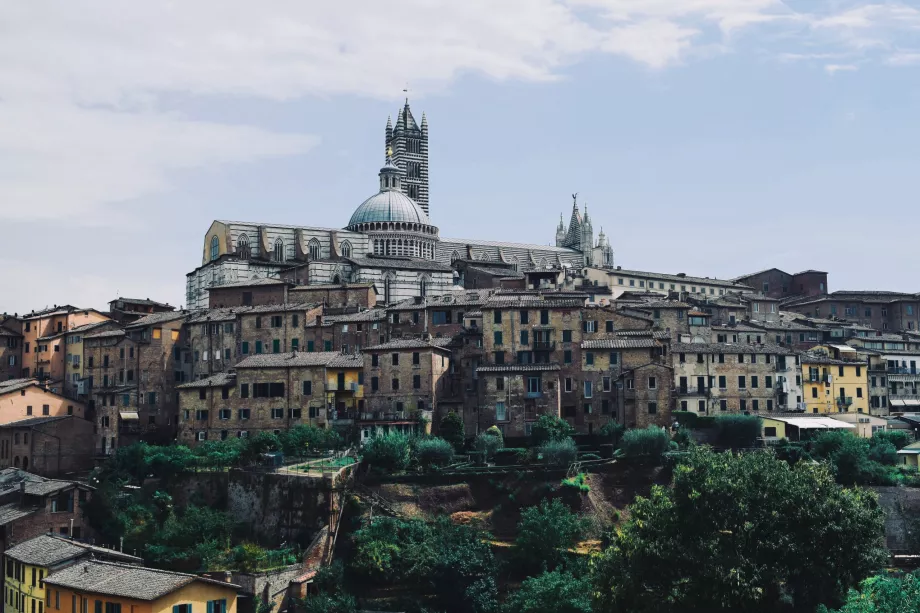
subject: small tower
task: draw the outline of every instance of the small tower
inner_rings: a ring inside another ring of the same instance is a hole
[[[556,246],[558,247],[562,246],[566,236],[566,229],[564,223],[562,214],[560,214],[559,224],[558,224],[556,232]]]
[[[421,125],[417,124],[411,112],[407,98],[404,107],[398,113],[395,128],[391,128],[389,118],[386,133],[386,142],[387,150],[392,152],[392,160],[402,173],[401,188],[404,194],[411,198],[428,214],[429,210],[428,126],[427,117],[423,114]]]
[[[584,211],[583,221],[581,229],[581,234],[580,249],[584,255],[584,261],[585,265],[590,266],[594,264],[593,251],[594,242],[593,237],[593,229],[590,218],[588,214],[587,204],[585,204]]]

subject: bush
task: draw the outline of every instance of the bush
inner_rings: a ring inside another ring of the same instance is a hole
[[[882,574],[871,577],[863,581],[860,586],[861,592],[851,589],[845,604],[837,613],[905,613],[911,611],[917,611],[920,606],[920,575],[917,570],[910,574]],[[818,609],[818,613],[832,613],[823,605]]]
[[[571,437],[574,433],[574,429],[564,420],[555,416],[545,415],[541,415],[532,427],[531,441],[533,446],[539,447],[548,442],[564,440]]]
[[[358,609],[356,601],[353,596],[346,594],[331,594],[322,593],[314,595],[310,595],[301,602],[305,613],[356,613]]]
[[[886,440],[874,438],[870,440],[869,459],[884,465],[893,466],[897,464],[897,449],[895,445]]]
[[[575,546],[581,538],[585,528],[584,521],[571,511],[559,500],[544,501],[538,506],[524,508],[518,527],[518,535],[516,541],[517,553],[526,568],[535,569],[545,568],[551,570],[565,563],[569,557],[569,549]]]
[[[462,449],[465,438],[465,427],[462,419],[455,411],[451,411],[441,419],[438,428],[438,435],[447,441],[458,451]]]
[[[522,464],[528,461],[529,450],[524,448],[504,448],[495,452],[494,457],[494,461],[498,464],[505,465]]]
[[[604,443],[612,443],[613,445],[617,445],[625,432],[625,426],[616,422],[610,421],[602,426],[599,431],[599,436]]]
[[[590,486],[587,482],[585,473],[579,473],[574,477],[561,480],[563,488],[572,488],[582,493],[586,493],[590,492]]]
[[[342,438],[336,431],[306,424],[301,424],[282,432],[278,436],[281,449],[286,456],[302,456],[308,453],[322,452],[337,449],[342,445]]]
[[[570,438],[565,438],[567,439],[550,441],[545,444],[539,449],[543,462],[550,465],[561,466],[567,466],[573,463],[577,458],[577,447],[574,441]]]
[[[717,440],[720,446],[736,449],[753,447],[762,435],[762,419],[755,415],[742,415],[721,415],[716,417],[717,432]]]
[[[592,587],[587,577],[578,577],[564,571],[551,571],[525,580],[519,590],[509,596],[502,609],[503,613],[592,613]]]
[[[448,464],[452,461],[454,454],[454,447],[446,440],[442,438],[433,437],[419,440],[415,446],[415,452],[417,461],[422,467],[443,466]]]
[[[891,443],[898,451],[914,441],[911,435],[907,430],[880,430],[873,433],[872,441],[883,441]]]
[[[626,432],[621,443],[621,448],[625,457],[634,460],[640,460],[660,464],[663,454],[670,448],[670,437],[665,429],[654,426],[650,426],[645,429],[633,429]]]
[[[474,441],[474,449],[484,455],[485,459],[491,459],[497,451],[503,448],[503,440],[500,435],[497,437],[487,431],[478,435]]]
[[[370,464],[372,468],[388,471],[406,470],[410,462],[410,442],[407,436],[397,433],[387,433],[389,434],[375,436],[366,442],[362,449],[363,460]]]

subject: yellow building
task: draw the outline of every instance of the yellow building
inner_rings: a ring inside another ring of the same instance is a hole
[[[44,579],[52,573],[75,563],[82,558],[94,557],[121,560],[125,562],[140,563],[140,558],[107,549],[88,545],[62,537],[50,535],[41,535],[18,544],[4,552],[4,611],[16,613],[45,613],[44,608],[52,608],[54,592],[49,593],[45,588]]]
[[[326,362],[325,381],[326,403],[330,410],[330,419],[333,425],[349,425],[353,423],[364,406],[364,361],[361,355],[341,354]]]
[[[83,343],[84,335],[118,328],[119,324],[110,320],[104,320],[81,325],[73,328],[64,334],[64,350],[66,354],[64,358],[64,381],[63,385],[64,395],[72,398],[76,398],[81,395],[85,395],[85,390],[81,390],[80,383],[84,376]]]
[[[239,586],[193,575],[110,562],[84,561],[48,575],[44,580],[48,590],[47,611],[36,610],[36,613],[184,613],[236,613]]]
[[[802,354],[801,362],[804,399],[807,413],[832,413],[845,412],[868,413],[869,409],[867,364],[856,360],[841,359],[830,356],[829,348],[817,347],[812,351]]]
[[[920,442],[915,442],[906,446],[897,452],[898,456],[898,465],[911,468],[915,470],[920,470]]]

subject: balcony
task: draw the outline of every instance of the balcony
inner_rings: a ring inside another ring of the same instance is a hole
[[[533,351],[555,351],[555,342],[551,341],[543,341],[533,340]]]
[[[358,392],[361,386],[355,382],[347,382],[340,386],[338,382],[330,382],[327,387],[327,391],[332,392],[347,392],[354,393]]]
[[[846,396],[848,397],[840,397],[836,398],[836,404],[839,409],[844,409],[849,407],[853,402],[853,397]]]
[[[542,398],[543,394],[541,391],[528,391],[526,392],[525,393],[525,398],[530,399]]]
[[[710,389],[706,388],[683,388],[679,387],[677,388],[672,388],[672,393],[677,395],[684,396],[691,396],[708,397],[710,394]]]
[[[388,421],[405,421],[417,419],[417,415],[411,412],[405,411],[376,411],[374,412],[368,412],[360,413],[360,421],[363,422]]]

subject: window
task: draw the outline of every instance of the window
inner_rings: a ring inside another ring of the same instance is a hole
[[[240,397],[243,398],[249,398],[249,384],[241,384],[240,389]]]
[[[162,337],[162,329],[160,328],[153,328],[152,331],[152,339],[157,340],[161,339]]]
[[[241,344],[241,352],[244,356],[249,354],[249,342],[245,341],[244,340]]]
[[[528,393],[533,394],[538,394],[542,392],[541,379],[538,377],[528,377],[527,382],[527,389]]]
[[[375,377],[377,376],[371,378],[371,387],[372,391],[378,391],[379,389],[379,377]]]
[[[583,331],[588,333],[592,333],[597,332],[597,321],[592,320],[588,321],[583,321]]]
[[[413,352],[412,358],[413,362],[412,360],[413,365],[420,365],[420,353],[418,352]]]
[[[609,333],[614,331],[614,322],[611,320],[606,320],[605,323],[605,331]]]
[[[572,351],[570,350],[564,350],[563,355],[565,365],[566,364],[571,364],[572,362]]]
[[[224,408],[219,410],[218,417],[221,420],[227,420],[231,419],[231,409],[228,408]]]
[[[155,392],[148,392],[147,395],[147,404],[151,406],[155,406],[157,403],[157,393]]]
[[[722,411],[726,411],[727,409],[727,400],[725,399],[720,399],[720,410]]]
[[[312,381],[302,381],[302,395],[307,396],[312,395]]]
[[[768,375],[766,376],[765,377],[765,387],[769,389],[773,388],[773,377],[769,375]]]
[[[399,364],[399,354],[397,353],[392,353],[391,356],[391,364],[395,366]]]
[[[863,396],[863,389],[860,387],[859,386],[856,390],[856,397],[858,398],[862,398]]]
[[[289,410],[289,417],[292,419],[301,419],[302,415],[302,409],[300,408],[293,408]]]
[[[619,360],[618,359],[618,353],[612,351],[609,355],[609,361],[611,366],[618,364]]]
[[[562,333],[562,342],[567,343],[571,343],[572,341],[572,330],[563,330]]]
[[[529,344],[529,331],[527,330],[521,330],[520,333],[520,343],[521,345],[525,345]]]
[[[205,409],[199,409],[195,411],[196,418],[195,416],[196,420],[201,421],[207,421],[208,417],[209,411]]]
[[[529,322],[529,311],[524,310],[520,310],[520,323],[523,324],[528,324]]]
[[[593,382],[588,380],[583,381],[584,387],[584,398],[593,398]]]
[[[746,377],[742,375],[743,376],[738,376],[738,388],[741,389],[745,389],[746,387]]]
[[[586,351],[585,356],[586,365],[593,365],[594,363],[594,356],[593,352],[587,352]]]
[[[241,420],[246,420],[250,419],[251,410],[247,408],[245,409],[239,409],[238,413],[240,421]]]
[[[504,402],[500,401],[496,403],[496,421],[508,421],[508,416],[506,406]]]
[[[754,411],[759,411],[759,399],[753,399],[752,402],[752,407]]]
[[[747,410],[747,403],[746,399],[740,399],[739,404],[739,408],[742,412]]]
[[[567,376],[564,380],[564,391],[567,392],[572,392],[573,388],[573,382],[572,378],[568,377]]]
[[[494,345],[499,346],[503,345],[503,341],[502,332],[500,331],[496,331],[493,333],[494,341]]]
[[[648,402],[647,409],[648,407],[648,414],[657,414],[657,402]]]
[[[496,390],[499,391],[503,391],[505,388],[505,378],[503,377],[496,377]]]
[[[757,376],[751,376],[751,388],[759,388],[759,377]]]
[[[272,342],[272,352],[275,353],[280,353],[281,351],[280,339],[273,339]]]
[[[648,377],[648,389],[652,390],[657,389],[657,378],[653,376],[649,376],[651,377]]]
[[[549,325],[550,322],[549,311],[544,309],[540,311],[540,324],[543,325]]]
[[[414,375],[413,378],[413,389],[420,389],[421,387],[421,376],[419,375]]]
[[[744,363],[744,354],[738,354],[738,362],[739,364]]]
[[[493,311],[493,320],[495,324],[499,324],[502,323],[502,315],[501,311],[497,309]]]
[[[255,353],[258,354],[262,354],[263,352],[263,346],[262,341],[258,340],[255,343]]]
[[[394,392],[399,390],[399,379],[397,378],[393,378],[391,382],[391,388]]]
[[[284,416],[284,409],[282,408],[275,408],[271,409],[271,418],[274,419],[282,419]]]

